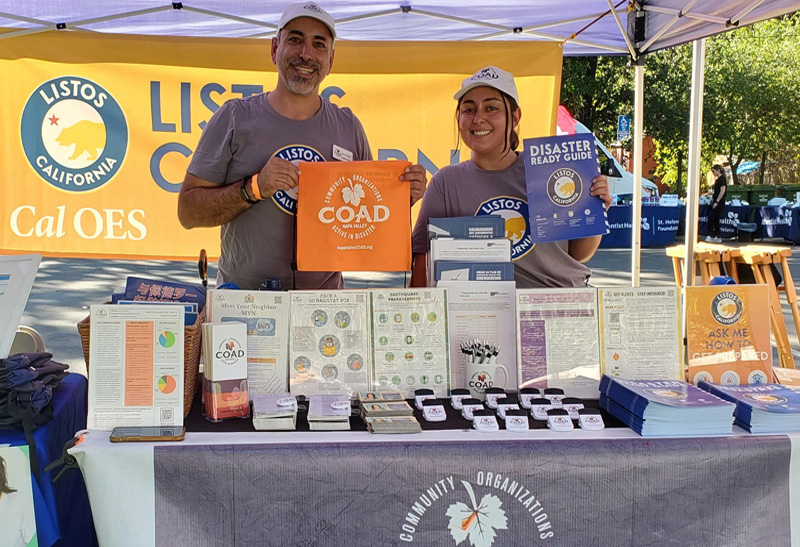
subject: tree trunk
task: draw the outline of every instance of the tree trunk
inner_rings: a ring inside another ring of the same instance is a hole
[[[765,184],[764,180],[765,174],[765,168],[767,157],[767,151],[762,151],[761,159],[759,167],[759,176],[758,178],[759,184]]]
[[[578,118],[590,131],[594,131],[595,105],[596,101],[593,92],[588,91],[582,95],[582,106]],[[597,65],[597,56],[592,57],[588,57],[585,67],[585,81],[592,82],[596,81]]]

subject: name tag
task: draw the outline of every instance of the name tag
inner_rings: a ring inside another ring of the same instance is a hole
[[[352,162],[354,157],[353,153],[347,150],[336,145],[333,145],[332,156],[333,154],[334,159],[344,162]]]

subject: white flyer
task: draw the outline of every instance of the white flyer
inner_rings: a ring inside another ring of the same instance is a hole
[[[240,321],[247,325],[247,378],[251,400],[260,395],[288,391],[288,348],[289,318],[289,297],[287,293],[274,291],[221,290],[208,290],[207,308],[209,313],[209,321],[218,322]]]
[[[460,348],[462,343],[470,342],[476,339],[498,347],[495,362],[506,367],[509,373],[508,384],[502,387],[516,392],[518,379],[515,371],[517,367],[517,345],[515,335],[516,316],[515,311],[516,285],[514,281],[441,281],[436,286],[447,289],[448,326],[452,387],[466,387],[465,369],[466,359]]]
[[[552,289],[522,289],[517,291],[517,321],[519,368],[519,387],[556,387],[564,389],[567,395],[584,398],[597,398],[600,375],[600,362],[598,336],[597,290],[592,288],[556,288]]]
[[[371,291],[373,340],[373,388],[379,390],[389,389],[401,391],[407,399],[413,397],[415,388],[430,388],[438,398],[449,395],[450,379],[447,334],[447,313],[446,290],[438,288],[419,289],[375,289]]]
[[[603,373],[613,377],[641,380],[659,379],[682,380],[683,363],[680,333],[680,294],[678,288],[673,286],[660,287],[615,289],[599,289],[599,307],[601,315],[601,353]]]
[[[370,325],[368,315],[368,292],[363,290],[338,290],[334,291],[290,291],[289,374],[290,393],[304,396],[345,393],[353,397],[359,392],[369,391],[370,356]]]
[[[91,306],[90,345],[88,401],[88,429],[109,430],[119,426],[140,426],[183,425],[184,373],[184,307],[180,305],[169,306],[140,304],[135,306],[97,305]]]

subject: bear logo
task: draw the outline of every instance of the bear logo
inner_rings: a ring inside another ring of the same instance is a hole
[[[63,128],[56,139],[59,144],[67,147],[74,146],[74,150],[69,159],[76,160],[84,154],[88,154],[88,160],[93,161],[97,159],[98,155],[104,149],[106,140],[106,131],[104,123],[98,123],[87,120],[81,120],[73,125]]]

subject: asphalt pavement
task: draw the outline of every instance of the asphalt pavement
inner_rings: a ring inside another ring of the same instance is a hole
[[[42,334],[47,350],[51,352],[56,360],[70,365],[70,370],[86,374],[86,370],[77,323],[87,316],[89,305],[107,302],[114,289],[125,285],[128,275],[193,283],[199,283],[196,261],[168,261],[46,258],[42,261],[22,319],[21,324],[35,328]],[[610,287],[631,286],[631,252],[627,249],[599,249],[588,264],[593,272],[591,284],[596,287]],[[641,251],[640,286],[674,285],[672,265],[663,248],[646,248]],[[351,288],[403,287],[409,280],[408,275],[401,273],[377,273],[345,272],[345,287]],[[789,306],[784,302],[784,311],[789,337],[796,362],[800,364],[800,348]],[[800,283],[800,252],[795,252],[790,261],[793,278]],[[209,282],[211,287],[216,274],[216,265],[212,263],[209,267]],[[773,351],[776,364],[778,355]],[[783,245],[782,241],[770,242]]]

